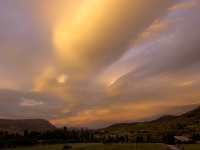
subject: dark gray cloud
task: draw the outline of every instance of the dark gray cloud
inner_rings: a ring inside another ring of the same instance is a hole
[[[1,117],[14,119],[15,118],[23,119],[28,118],[43,118],[50,119],[54,118],[53,116],[60,115],[61,113],[62,107],[63,105],[67,106],[68,104],[64,101],[54,94],[50,93],[45,93],[25,92],[21,92],[13,90],[5,90],[1,89],[0,92],[0,99],[1,103],[0,107],[1,111]],[[36,102],[40,102],[40,105],[21,105],[21,103],[27,101],[27,103],[30,103],[29,99]]]
[[[0,46],[1,44],[0,53],[0,73],[1,78],[5,78],[9,76],[11,80],[20,86],[24,88],[30,88],[33,86],[31,81],[33,77],[37,75],[45,67],[49,61],[51,57],[51,45],[50,32],[38,23],[36,19],[29,15],[28,13],[16,6],[14,1],[1,1],[0,8],[0,18],[1,22],[0,27]]]

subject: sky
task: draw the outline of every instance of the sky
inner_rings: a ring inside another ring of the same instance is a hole
[[[53,124],[59,127],[64,126],[100,128],[119,122],[131,122],[151,120],[163,115],[179,115],[200,105],[200,22],[199,18],[200,12],[200,2],[196,0],[123,0],[44,0],[0,0],[0,7],[0,118],[20,119],[35,118],[42,118],[47,119]]]

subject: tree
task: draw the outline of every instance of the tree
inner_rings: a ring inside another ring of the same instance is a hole
[[[102,141],[105,142],[106,138],[104,134],[102,137]]]
[[[94,138],[94,133],[92,131],[90,134],[90,142],[93,142]]]
[[[125,134],[124,138],[125,136],[125,141],[128,142],[129,142],[129,139],[128,134]]]
[[[145,142],[150,142],[151,138],[151,135],[149,133],[147,136],[147,141]]]
[[[121,135],[119,138],[120,142],[124,142],[125,140],[124,136]]]
[[[83,142],[84,132],[83,134],[83,129],[81,129],[81,131],[79,133],[79,141],[82,142]]]
[[[116,138],[116,143],[120,142],[119,141],[119,135],[117,133]]]
[[[23,133],[24,137],[28,137],[28,130],[26,128],[24,131],[24,135]]]
[[[140,142],[144,142],[143,137],[143,135],[140,135]]]
[[[163,135],[163,140],[165,144],[173,144],[171,145],[175,144],[174,133],[168,133],[165,135]]]
[[[65,125],[63,129],[64,133],[67,133],[67,127]]]
[[[84,137],[85,141],[89,141],[90,139],[90,134],[89,130],[85,130],[84,135]]]

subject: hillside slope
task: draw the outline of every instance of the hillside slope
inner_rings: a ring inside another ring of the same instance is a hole
[[[24,119],[20,120],[16,119],[17,120],[7,119],[0,119],[0,130],[9,131],[14,131],[12,132],[19,131],[24,131],[26,129],[32,131],[41,131],[52,130],[56,129],[56,127],[49,123],[50,122],[44,119]]]
[[[200,132],[200,106],[195,109],[179,116],[175,116],[167,115],[161,117],[155,120],[146,122],[128,123],[118,123],[110,126],[104,129],[105,130],[111,132],[120,132],[118,133],[125,132],[133,132],[137,131],[145,133],[151,132],[149,133],[161,133],[170,132],[172,131],[178,133],[186,133],[193,132],[195,131]]]

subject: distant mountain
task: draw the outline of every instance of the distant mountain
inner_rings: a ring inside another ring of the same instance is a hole
[[[124,132],[128,132],[126,131],[133,132],[138,131],[144,133],[161,133],[170,132],[172,131],[178,133],[183,133],[183,132],[187,133],[196,131],[200,131],[200,106],[195,109],[183,114],[179,116],[175,116],[167,115],[160,117],[158,119],[150,121],[145,122],[127,123],[118,123],[110,126],[106,128],[104,128],[104,130],[112,132],[120,132],[118,133]]]
[[[56,128],[56,127],[49,123],[50,122],[44,119],[14,119],[16,120],[12,119],[0,119],[0,130],[8,131],[13,132],[23,132],[25,129],[31,131],[40,131],[55,130]]]

